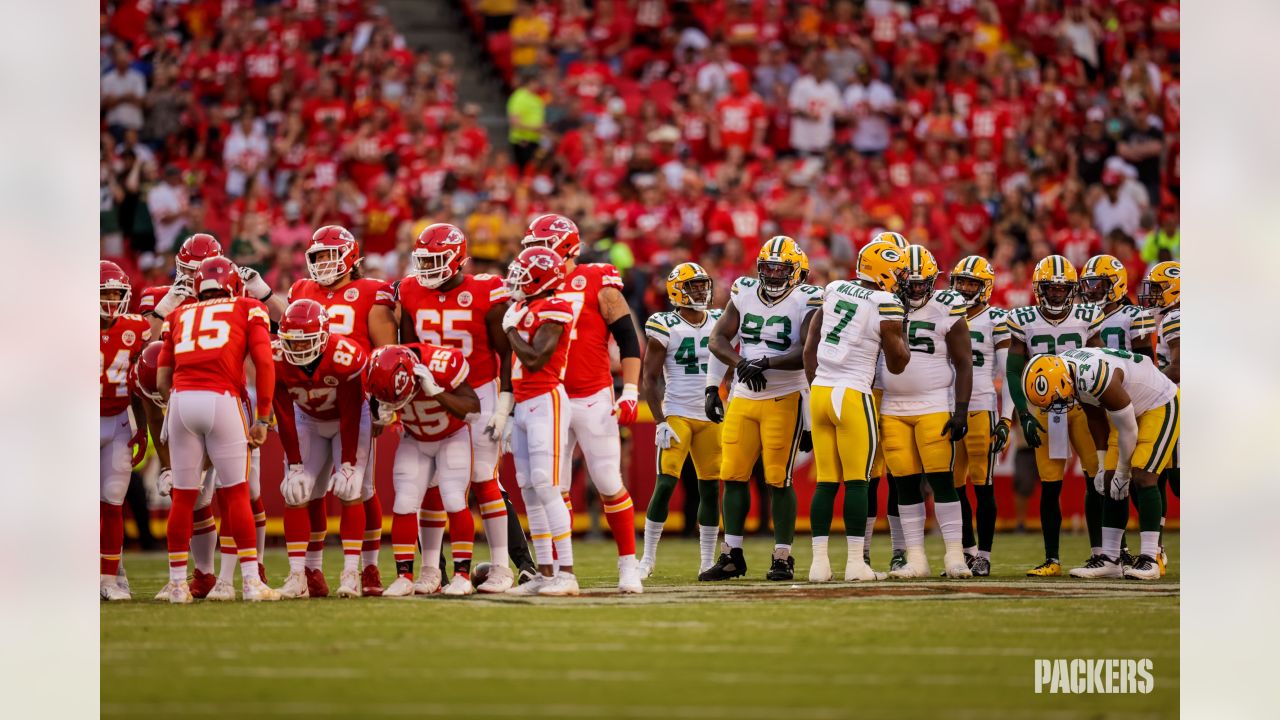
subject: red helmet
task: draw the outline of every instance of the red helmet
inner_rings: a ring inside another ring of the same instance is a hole
[[[244,287],[243,282],[233,262],[222,256],[214,256],[201,261],[194,275],[194,290],[199,298],[205,291],[220,291],[231,297],[238,297],[243,295]]]
[[[127,312],[131,294],[131,285],[127,274],[115,263],[108,261],[100,261],[100,317],[108,319],[119,317]],[[122,292],[121,296],[117,299],[110,299],[103,296],[109,292]]]
[[[165,404],[159,393],[157,375],[158,367],[158,361],[163,342],[159,341],[153,341],[146,346],[131,369],[131,381],[135,388],[158,406],[164,408]]]
[[[570,259],[578,256],[581,248],[581,243],[578,228],[574,222],[566,217],[556,214],[544,214],[531,221],[522,242],[523,247],[542,246],[552,249],[564,259]]]
[[[387,345],[375,349],[371,357],[365,377],[365,387],[374,399],[394,410],[398,410],[406,405],[416,392],[414,369],[418,362],[412,351],[401,345]]]
[[[462,231],[454,225],[442,223],[435,223],[426,227],[417,238],[412,255],[413,269],[419,283],[424,287],[436,288],[458,273],[469,258],[466,238]]]
[[[285,359],[292,364],[302,366],[308,365],[320,356],[326,346],[329,335],[328,328],[329,320],[326,310],[320,303],[310,299],[300,299],[289,304],[279,322],[278,336]]]
[[[534,297],[561,284],[565,278],[564,261],[560,255],[548,248],[540,246],[525,247],[509,266],[505,282],[514,299],[518,301]]]
[[[324,286],[332,285],[354,269],[360,258],[360,249],[352,233],[347,229],[337,225],[330,225],[319,228],[313,235],[312,242],[305,254],[309,273],[312,279]]]
[[[223,253],[220,243],[214,236],[204,233],[198,233],[190,236],[183,243],[178,253],[175,261],[179,276],[193,277],[202,260],[212,257],[219,256]]]

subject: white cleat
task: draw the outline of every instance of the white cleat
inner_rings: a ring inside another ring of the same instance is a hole
[[[555,577],[550,579],[539,589],[538,594],[542,596],[551,596],[555,597],[572,596],[578,596],[580,591],[576,576],[565,572],[561,571]]]
[[[170,579],[153,598],[156,601],[167,601],[175,585],[175,583]]]
[[[361,578],[361,573],[356,570],[344,570],[340,576],[340,580],[339,587],[336,592],[337,597],[350,598],[361,597],[362,593]]]
[[[475,588],[479,593],[493,594],[504,593],[510,589],[514,583],[514,576],[510,568],[505,566],[492,566],[485,581]]]
[[[174,582],[172,581],[165,586],[167,593],[162,591],[166,597],[162,598],[173,604],[190,604],[195,601],[185,580],[180,582]]]
[[[634,556],[627,556],[618,559],[619,578],[618,591],[623,594],[643,594],[643,587],[639,565]],[[578,589],[576,578],[571,575],[566,576],[573,579],[573,592],[564,594],[578,595]],[[564,573],[557,574],[557,579]]]
[[[469,579],[460,574],[455,574],[448,585],[443,588],[442,593],[448,596],[464,596],[473,594],[476,590]]]
[[[553,579],[539,573],[532,579],[520,585],[508,589],[504,594],[518,596],[534,596],[539,595],[542,589],[550,583]]]
[[[103,579],[100,584],[100,598],[105,601],[111,602],[132,600],[131,594],[127,587],[122,587],[117,583]]]
[[[126,593],[131,595],[131,588],[123,567],[121,567],[116,577],[116,585]]]
[[[298,599],[309,598],[309,588],[304,570],[291,571],[279,591],[282,597],[286,599]]]
[[[886,573],[875,571],[865,563],[862,557],[848,561],[846,565],[844,579],[847,582],[878,581],[886,579],[887,575]]]
[[[233,584],[219,578],[216,582],[214,587],[210,590],[205,599],[212,601],[235,601],[235,590]]]
[[[413,590],[415,595],[430,595],[439,591],[441,586],[442,576],[439,567],[423,567],[420,572],[417,580],[413,585]]]
[[[242,600],[249,602],[264,602],[279,601],[282,597],[279,591],[271,588],[262,582],[258,576],[251,577],[242,579]]]
[[[1068,572],[1071,577],[1092,579],[1105,578],[1124,578],[1124,569],[1118,562],[1103,555],[1097,555],[1090,558],[1084,566],[1072,569]]]
[[[638,565],[638,571],[640,579],[643,580],[651,577],[655,567],[646,557],[639,560]]]
[[[1159,580],[1161,576],[1161,569],[1158,559],[1147,555],[1139,555],[1132,566],[1124,568],[1122,576],[1128,579],[1149,580]]]
[[[411,578],[403,575],[398,575],[394,581],[383,590],[383,597],[406,597],[414,594],[414,583]]]
[[[944,556],[944,575],[949,578],[957,579],[962,578],[972,578],[972,572],[969,568],[962,550],[947,552]]]
[[[889,577],[902,579],[917,578],[928,578],[932,574],[923,547],[913,547],[906,550],[906,564],[902,567],[889,573]]]
[[[833,572],[830,563],[829,558],[826,553],[815,550],[808,575],[808,582],[813,583],[822,583],[829,582],[833,577]]]

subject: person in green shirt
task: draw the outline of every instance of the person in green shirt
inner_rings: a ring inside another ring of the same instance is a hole
[[[531,161],[540,145],[543,136],[545,125],[546,104],[541,95],[542,89],[541,81],[536,72],[522,74],[519,86],[508,99],[507,111],[510,128],[509,139],[516,162],[522,170]]]
[[[1180,238],[1179,215],[1176,209],[1166,207],[1161,213],[1159,226],[1148,237],[1141,249],[1142,260],[1149,265],[1161,260],[1178,260],[1180,255]],[[1162,257],[1163,250],[1167,257]]]

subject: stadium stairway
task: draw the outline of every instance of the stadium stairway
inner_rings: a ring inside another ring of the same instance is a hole
[[[481,107],[480,122],[487,132],[493,148],[507,148],[506,90],[499,74],[490,61],[485,48],[470,28],[457,0],[380,0],[395,26],[403,35],[408,46],[416,51],[449,52],[453,55],[458,78],[457,91],[460,104],[472,102]]]

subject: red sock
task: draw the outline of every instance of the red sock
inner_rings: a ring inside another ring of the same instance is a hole
[[[478,482],[471,485],[472,492],[479,507],[482,520],[489,520],[495,518],[506,517],[506,507],[502,497],[500,486],[497,481]]]
[[[258,498],[250,500],[256,532],[260,529],[265,528],[267,521],[267,517],[264,503],[260,495]]]
[[[175,575],[174,570],[180,568],[184,580],[192,532],[193,512],[199,493],[199,489],[184,489],[175,487],[171,491],[171,506],[167,522],[166,538],[172,579]]]
[[[391,536],[394,558],[397,565],[404,562],[413,563],[415,556],[417,541],[418,522],[417,513],[395,513],[393,517]]]
[[[469,507],[459,511],[448,514],[448,518],[452,558],[456,569],[459,563],[468,562],[472,559],[475,533],[474,520]],[[469,576],[469,572],[465,572],[463,576]]]
[[[324,546],[328,519],[325,497],[311,501],[307,506],[310,523],[310,536],[307,551],[311,553],[322,553]]]
[[[636,546],[635,531],[635,514],[632,499],[624,488],[621,497],[613,500],[602,501],[606,519],[614,536],[619,556],[634,555]]]
[[[100,574],[106,576],[115,576],[118,571],[121,555],[124,535],[122,506],[100,501]]]
[[[283,515],[286,546],[291,570],[295,568],[301,569],[309,545],[310,529],[309,509],[305,506],[300,507],[286,507]]]
[[[210,503],[204,507],[194,510],[193,517],[193,535],[202,535],[212,532],[216,529],[216,525],[214,517],[213,503]]]
[[[344,557],[354,556],[358,557],[361,551],[365,529],[366,515],[365,506],[358,502],[351,504],[342,504],[340,527],[340,535],[342,542]]]
[[[257,562],[256,528],[254,522],[247,483],[239,483],[230,487],[220,489],[217,494],[224,520],[236,545],[238,555],[241,563]]]
[[[383,523],[382,507],[379,496],[375,493],[373,497],[363,503],[365,515],[365,520],[362,551],[367,552],[375,552],[380,549]]]

